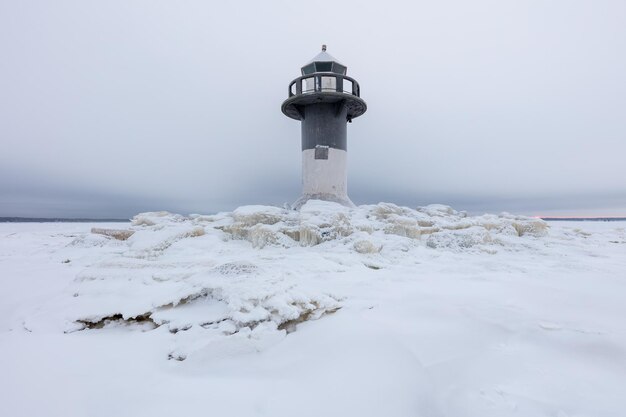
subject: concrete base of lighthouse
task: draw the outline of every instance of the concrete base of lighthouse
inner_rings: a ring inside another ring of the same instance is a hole
[[[336,202],[349,207],[354,207],[354,205],[347,195],[347,153],[345,150],[337,149],[326,146],[317,146],[313,149],[306,149],[302,151],[302,186],[303,194],[293,205],[294,209],[299,210],[309,199],[315,199]]]

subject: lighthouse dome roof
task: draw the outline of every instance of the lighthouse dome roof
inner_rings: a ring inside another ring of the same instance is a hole
[[[347,71],[347,67],[339,62],[335,57],[326,52],[326,45],[322,45],[322,51],[309,61],[302,67],[302,74],[305,75],[311,74],[317,72],[332,72],[345,75]]]
[[[322,50],[322,51],[309,61],[305,64],[307,65],[311,63],[318,62],[335,62],[341,64],[337,59],[324,50]]]

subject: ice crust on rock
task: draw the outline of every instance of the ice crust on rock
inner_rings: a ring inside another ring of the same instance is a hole
[[[255,340],[265,337],[274,340],[286,330],[293,330],[298,322],[318,318],[341,307],[342,294],[314,284],[311,277],[318,271],[323,276],[338,265],[340,270],[360,266],[375,270],[384,268],[402,254],[420,247],[430,250],[495,252],[499,249],[512,249],[521,239],[538,238],[548,233],[546,223],[541,220],[507,214],[470,217],[447,206],[433,205],[413,209],[386,203],[349,208],[333,202],[310,200],[298,211],[258,205],[239,207],[231,213],[184,216],[163,212],[140,213],[132,219],[132,235],[125,241],[110,242],[116,250],[109,257],[95,262],[78,274],[70,290],[73,295],[68,312],[68,330],[76,330],[76,322],[92,328],[117,320],[142,321],[150,320],[159,328],[166,328],[178,338],[177,357],[187,357],[199,346],[237,333],[254,335]],[[301,265],[281,262],[286,251],[294,251],[293,255],[302,259]],[[108,240],[105,236],[89,239],[99,246]],[[82,245],[87,241],[83,238],[73,243]]]
[[[247,239],[254,247],[261,248],[270,245],[289,247],[298,244],[302,246],[313,246],[328,241],[340,240],[358,232],[365,232],[369,234],[380,232],[387,235],[395,235],[426,243],[430,248],[446,248],[456,250],[483,244],[502,244],[502,240],[494,239],[492,235],[501,235],[505,236],[513,234],[540,237],[547,233],[547,223],[540,219],[511,215],[507,213],[470,217],[464,212],[459,212],[447,206],[437,204],[419,208],[415,210],[387,203],[349,208],[335,203],[316,200],[310,200],[297,212],[276,207],[248,206],[235,210],[231,215],[232,223],[222,229],[236,239]],[[359,244],[354,247],[359,252],[376,252],[365,249],[364,244]]]

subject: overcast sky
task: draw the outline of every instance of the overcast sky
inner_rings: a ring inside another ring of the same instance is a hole
[[[264,1],[54,1],[4,0],[0,2],[0,216],[127,217],[141,211],[165,209],[184,213],[229,210],[244,204],[283,204],[299,197],[301,168],[300,125],[279,111],[290,81],[300,75],[300,67],[319,52],[322,43],[328,44],[328,52],[348,66],[348,74],[358,80],[369,111],[348,126],[349,196],[358,204],[387,201],[410,206],[441,202],[473,213],[508,211],[537,215],[626,215],[626,2],[597,0],[481,1],[344,1],[330,2]]]

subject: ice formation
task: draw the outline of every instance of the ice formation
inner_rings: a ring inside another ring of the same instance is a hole
[[[131,224],[31,223],[0,223],[0,368],[3,372],[1,415],[108,416],[123,411],[131,415],[239,415],[480,416],[618,416],[624,408],[625,305],[626,233],[623,222],[549,222],[506,214],[470,216],[439,204],[413,209],[383,203],[351,208],[311,200],[300,212],[274,207],[244,206],[231,213],[183,216],[164,212],[142,213]],[[106,231],[129,229],[123,235]],[[89,233],[93,227],[105,234]]]
[[[184,216],[163,212],[141,213],[132,218],[131,235],[123,242],[110,240],[114,250],[109,257],[95,262],[78,274],[74,281],[66,331],[99,328],[121,322],[163,327],[180,339],[169,358],[184,359],[192,351],[228,336],[245,334],[249,340],[274,340],[293,330],[298,322],[317,318],[341,308],[343,296],[334,285],[320,284],[320,275],[338,268],[324,265],[330,262],[341,265],[340,270],[365,267],[377,270],[399,257],[410,257],[413,250],[420,247],[450,251],[474,251],[489,253],[510,249],[520,238],[539,238],[547,233],[547,225],[542,220],[505,214],[470,217],[447,206],[433,205],[412,209],[385,203],[348,208],[335,203],[311,200],[298,211],[266,206],[243,206],[230,213]],[[78,240],[72,244],[103,245],[103,239]],[[286,254],[301,259],[298,263],[280,261]]]

